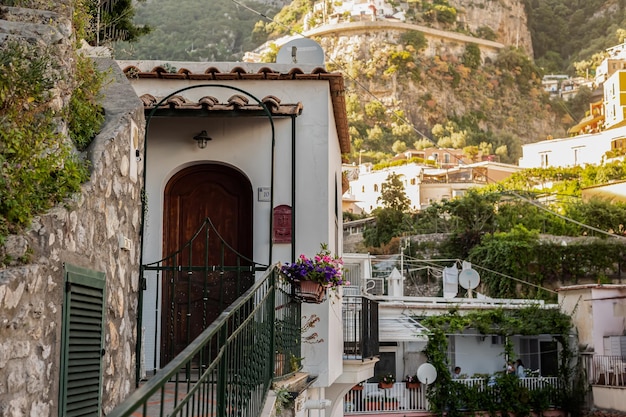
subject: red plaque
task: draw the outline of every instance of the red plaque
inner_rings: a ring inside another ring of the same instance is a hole
[[[292,210],[290,206],[286,205],[281,205],[274,208],[273,213],[273,243],[292,243]]]

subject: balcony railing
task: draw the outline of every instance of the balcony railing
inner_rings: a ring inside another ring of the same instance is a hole
[[[395,382],[391,388],[380,388],[379,383],[365,383],[360,386],[355,386],[344,398],[344,414],[349,415],[356,415],[385,412],[422,412],[430,410],[426,394],[426,387],[423,383],[416,387],[409,388],[406,382]],[[547,388],[559,389],[559,377],[530,377],[528,378],[520,378],[518,382],[520,387],[524,387],[530,391],[541,390]],[[488,378],[468,378],[454,381],[470,387],[474,387],[479,391],[487,391],[492,389]]]
[[[350,295],[345,290],[342,303],[344,352],[344,359],[359,359],[361,360],[371,358],[379,354],[378,302],[366,296],[358,295]]]
[[[283,376],[293,371],[291,358],[300,358],[300,303],[291,301],[290,290],[284,282],[277,279],[277,269],[273,267],[266,271],[265,275],[229,307],[177,356],[111,412],[107,417],[142,416],[221,416],[260,415],[268,392],[275,376]]]
[[[593,384],[597,385],[618,386],[626,386],[626,357],[620,356],[610,356],[594,355],[589,358],[590,362],[587,366],[589,377],[589,381]]]

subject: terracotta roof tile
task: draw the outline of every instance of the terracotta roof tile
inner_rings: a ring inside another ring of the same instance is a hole
[[[213,113],[224,112],[230,112],[235,110],[245,112],[264,112],[263,107],[256,102],[251,104],[248,98],[242,95],[236,94],[230,97],[226,103],[220,103],[217,98],[210,96],[204,96],[197,101],[192,101],[182,96],[177,95],[169,98],[164,102],[160,104],[161,100],[149,94],[145,94],[140,97],[146,110],[153,110],[158,104],[158,109],[162,112],[171,110],[184,111],[209,111]],[[267,108],[273,116],[296,116],[301,114],[303,107],[301,103],[291,104],[281,104],[280,99],[274,96],[267,96],[260,100]]]

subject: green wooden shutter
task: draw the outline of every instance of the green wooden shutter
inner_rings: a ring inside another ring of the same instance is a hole
[[[104,336],[105,292],[105,277],[104,273],[64,264],[65,292],[63,310],[62,337],[61,354],[59,415],[63,417],[84,416],[100,416],[103,344]]]

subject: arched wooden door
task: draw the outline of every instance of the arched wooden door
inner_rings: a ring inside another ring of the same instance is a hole
[[[162,275],[161,365],[163,366],[200,334],[230,304],[243,292],[251,286],[254,280],[253,273],[233,271],[232,267],[251,264],[223,245],[216,233],[209,229],[208,234],[202,232],[190,247],[182,249],[179,254],[168,262],[171,266],[182,267],[180,271],[170,271]],[[168,255],[180,250],[195,234],[206,218],[210,219],[225,243],[250,260],[253,256],[253,195],[250,181],[240,172],[227,166],[216,164],[204,164],[187,168],[176,174],[166,185],[164,195],[164,222],[163,241],[164,253]],[[224,273],[222,265],[229,267]]]

